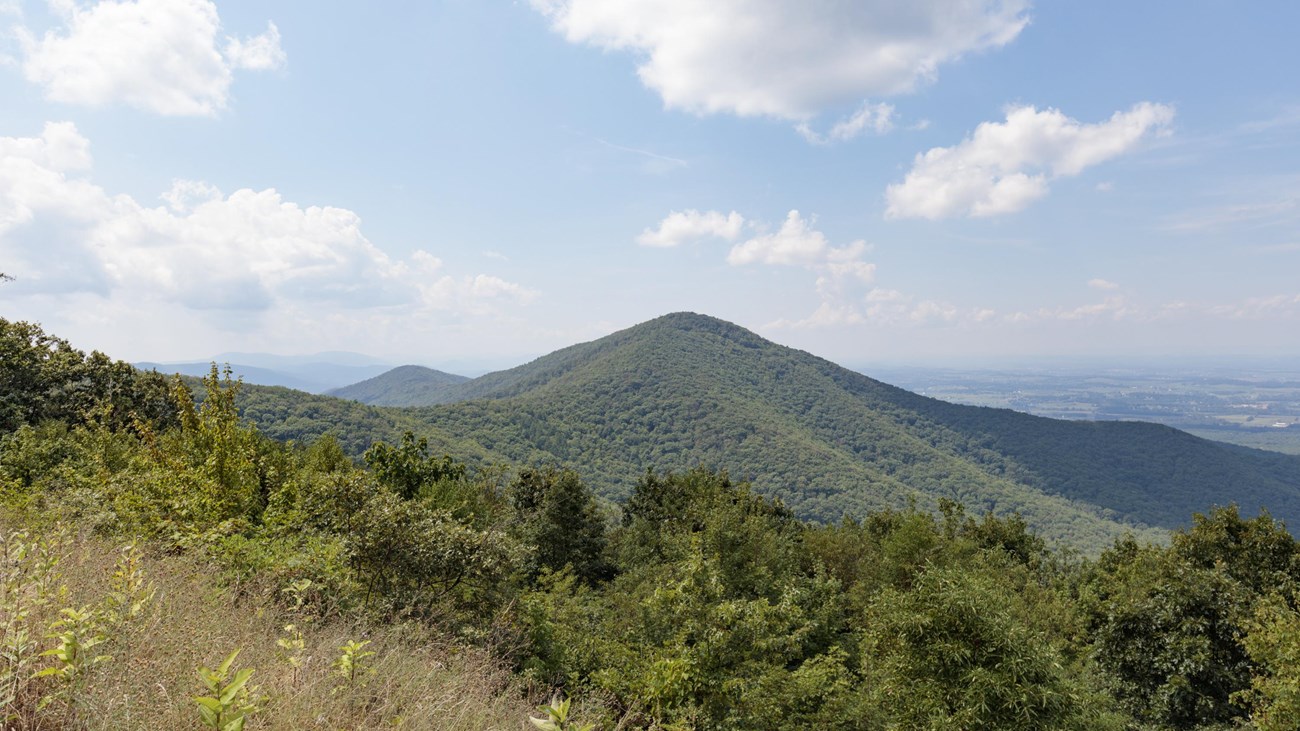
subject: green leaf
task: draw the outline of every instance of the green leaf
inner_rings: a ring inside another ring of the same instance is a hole
[[[215,673],[220,677],[224,678],[227,674],[234,661],[240,652],[242,648],[236,648],[221,664]]]
[[[199,713],[205,725],[212,728],[216,728],[218,721],[220,709],[220,705],[217,703],[215,709],[206,704],[205,701],[211,701],[215,704],[215,700],[210,698],[195,698],[194,700],[199,703]]]
[[[252,668],[246,668],[237,672],[229,685],[224,688],[221,694],[220,699],[223,705],[229,705],[238,693],[248,681],[254,671]]]

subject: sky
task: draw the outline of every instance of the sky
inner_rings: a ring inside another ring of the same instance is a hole
[[[399,362],[507,366],[677,310],[707,313],[838,362],[947,365],[1035,358],[1300,358],[1300,43],[1300,3],[1289,1],[767,0],[439,0],[369,3],[202,0],[0,0],[0,273],[0,318],[33,321],[79,347],[134,361],[184,361],[236,350],[299,354],[345,349]]]

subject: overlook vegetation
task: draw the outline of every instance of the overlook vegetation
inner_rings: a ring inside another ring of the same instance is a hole
[[[138,372],[99,354],[86,355],[29,324],[0,321],[6,421],[0,434],[0,696],[7,729],[214,728],[520,728],[530,716],[552,728],[645,729],[1294,729],[1300,685],[1300,544],[1268,513],[1248,518],[1235,507],[1210,508],[1156,544],[1121,536],[1090,559],[1054,548],[1021,517],[973,510],[942,497],[823,524],[811,522],[727,472],[708,467],[636,469],[617,512],[599,502],[581,473],[557,463],[494,464],[435,449],[435,438],[404,430],[408,411],[359,411],[396,435],[367,446],[355,461],[332,436],[306,443],[276,441],[240,418],[241,386],[213,369],[196,396],[184,382]],[[792,354],[794,372],[812,363]]]

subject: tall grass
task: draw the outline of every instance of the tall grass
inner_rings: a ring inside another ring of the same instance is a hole
[[[326,621],[300,615],[270,593],[245,586],[236,591],[216,584],[217,570],[192,556],[162,555],[142,545],[134,568],[156,592],[129,621],[103,622],[106,639],[94,651],[109,658],[85,668],[76,685],[60,690],[52,677],[30,678],[55,661],[37,657],[19,669],[21,692],[4,708],[5,729],[37,731],[201,728],[196,697],[207,692],[196,673],[199,667],[215,667],[238,648],[237,668],[254,668],[248,687],[255,712],[249,715],[245,729],[516,729],[529,727],[526,719],[538,704],[492,651],[466,644],[428,627],[411,624],[368,626],[337,619]],[[57,645],[50,629],[64,607],[91,607],[109,617],[114,571],[120,571],[121,547],[103,538],[80,534],[55,546],[59,554],[53,584],[43,602],[32,602],[39,587],[24,584],[11,599],[23,599],[23,617],[3,616],[6,643],[22,624],[38,652]],[[336,667],[344,646],[365,643],[366,682],[342,682]],[[279,643],[287,623],[294,623],[294,663]],[[13,528],[0,522],[0,531],[9,536]]]

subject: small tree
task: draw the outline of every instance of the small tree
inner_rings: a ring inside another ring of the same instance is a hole
[[[465,465],[456,462],[448,455],[438,458],[430,457],[427,438],[422,437],[417,441],[412,431],[405,431],[400,446],[394,447],[384,442],[376,442],[363,456],[366,463],[380,483],[388,487],[405,499],[412,499],[420,495],[423,490],[441,481],[463,479],[466,473]]]
[[[559,571],[568,565],[576,577],[591,584],[611,576],[612,568],[604,556],[606,545],[606,521],[592,494],[576,473],[571,470],[546,469],[523,470],[507,491],[515,514],[514,530],[522,542],[535,550],[527,568],[530,577],[535,578],[543,570]]]

